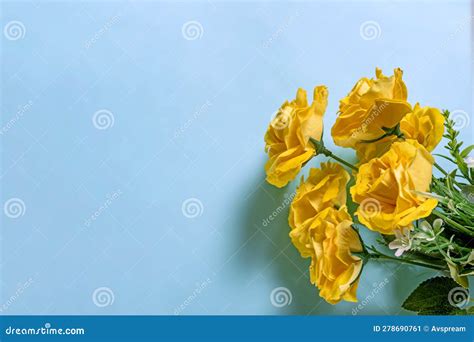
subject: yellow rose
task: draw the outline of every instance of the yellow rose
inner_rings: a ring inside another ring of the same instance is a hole
[[[302,181],[297,190],[290,209],[289,223],[291,228],[290,236],[293,243],[303,257],[312,259],[310,270],[310,279],[320,290],[320,296],[330,303],[335,304],[341,300],[356,301],[356,293],[358,278],[362,265],[361,259],[352,255],[351,252],[360,252],[362,247],[357,234],[352,227],[352,220],[345,207],[346,199],[346,186],[350,178],[348,174],[340,164],[328,162],[321,164],[321,169],[312,168],[306,181],[302,177]]]
[[[359,204],[356,214],[361,222],[370,229],[385,234],[394,234],[395,230],[407,227],[411,228],[413,221],[429,216],[431,212],[437,205],[437,200],[420,196],[416,192],[425,192],[429,190],[432,174],[432,168],[434,161],[430,154],[424,147],[414,140],[393,143],[388,151],[379,158],[375,158],[360,166],[355,185],[350,189],[353,200]]]
[[[407,114],[400,122],[400,131],[404,134],[405,138],[417,140],[422,145],[431,153],[441,140],[444,132],[444,117],[438,109],[429,107],[425,107],[421,108],[419,104],[416,104],[412,112]]]
[[[411,105],[406,102],[407,96],[407,90],[402,78],[403,73],[401,69],[395,69],[393,76],[387,77],[383,75],[381,70],[376,68],[376,79],[363,78],[359,80],[349,94],[340,101],[339,114],[331,131],[335,143],[340,146],[355,148],[356,144],[364,140],[371,140],[382,136],[385,132],[382,128],[390,128],[395,127],[406,114],[411,111]]]
[[[309,242],[308,235],[308,226],[313,221],[315,216],[327,207],[339,207],[346,204],[346,186],[350,178],[349,174],[345,170],[340,164],[328,162],[321,164],[321,169],[317,168],[312,168],[306,182],[303,177],[300,186],[298,187],[290,208],[289,220],[289,224],[292,229],[300,232],[290,234],[294,245],[298,248],[303,257],[312,256],[311,247],[307,247]]]
[[[282,187],[295,178],[301,169],[304,163],[315,155],[315,150],[312,144],[309,140],[313,138],[317,140],[321,139],[323,127],[323,115],[327,106],[327,102],[328,92],[326,86],[318,86],[314,88],[313,102],[309,107],[306,92],[306,91],[300,88],[297,92],[296,99],[290,102],[286,101],[281,107],[269,126],[265,136],[265,149],[270,157],[265,166],[268,182],[278,187]]]
[[[304,254],[303,256],[310,256],[312,259],[310,267],[310,281],[318,287],[320,296],[330,303],[335,304],[342,300],[357,302],[356,291],[363,262],[359,257],[352,255],[352,252],[362,252],[362,246],[358,235],[352,227],[352,220],[345,205],[338,209],[332,207],[328,207],[311,219],[310,223],[306,227],[307,231],[302,232],[298,229],[292,231],[290,234],[292,238],[299,239],[298,235],[301,234],[308,236],[307,249],[311,250],[310,255]]]

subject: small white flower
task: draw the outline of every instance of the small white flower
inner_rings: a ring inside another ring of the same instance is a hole
[[[413,237],[414,239],[418,239],[428,241],[434,241],[436,236],[434,231],[430,224],[426,221],[424,221],[419,224],[418,229],[419,230]],[[435,226],[439,229],[440,228],[442,224],[442,220],[438,219],[433,223],[433,226]]]
[[[395,255],[395,256],[399,257],[405,252],[409,250],[412,246],[412,239],[410,236],[410,231],[408,228],[404,228],[401,230],[396,230],[395,233],[396,238],[392,241],[389,243],[388,247],[391,249],[396,250]]]
[[[468,167],[469,168],[474,168],[474,157],[470,156],[464,159],[464,160]]]

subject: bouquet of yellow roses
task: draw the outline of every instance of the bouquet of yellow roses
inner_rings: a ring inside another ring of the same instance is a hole
[[[322,162],[319,168],[311,168],[307,177],[302,177],[291,204],[289,216],[290,238],[303,258],[312,258],[309,269],[310,280],[319,290],[320,296],[330,303],[335,304],[342,300],[357,302],[356,290],[365,264],[371,260],[398,262],[439,270],[441,276],[425,280],[403,303],[403,308],[422,314],[468,314],[474,312],[469,303],[468,277],[474,275],[474,159],[468,155],[474,149],[474,145],[463,148],[463,143],[457,140],[456,124],[449,112],[407,103],[407,88],[402,78],[402,69],[395,69],[392,77],[385,76],[379,68],[374,79],[361,78],[345,98],[340,100],[338,116],[330,132],[336,145],[354,149],[358,159],[357,163],[351,163],[337,156],[326,147],[323,140],[323,117],[328,101],[328,89],[324,86],[315,86],[312,104],[308,103],[306,90],[298,89],[295,100],[284,102],[272,120],[265,135],[266,151],[270,157],[265,166],[268,182],[278,187],[283,187],[296,178],[302,167],[317,155],[323,155],[335,161]],[[359,229],[368,229],[380,235],[377,246],[364,244]],[[431,154],[444,136],[446,140],[446,155]],[[443,158],[452,163],[452,170],[444,170],[433,157]],[[434,168],[438,169],[436,177],[433,173]]]

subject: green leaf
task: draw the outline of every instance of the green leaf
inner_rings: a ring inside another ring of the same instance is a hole
[[[455,168],[453,171],[449,173],[446,177],[446,184],[449,190],[454,190],[454,188],[453,184],[456,174],[457,170]]]
[[[404,309],[416,312],[420,315],[451,315],[460,314],[460,308],[450,304],[448,297],[450,290],[459,286],[454,280],[448,277],[435,277],[422,282],[409,296],[402,305]]]
[[[463,150],[460,153],[461,157],[466,158],[469,154],[474,148],[474,144],[472,145],[471,145],[467,147]]]
[[[458,265],[457,265],[450,260],[448,258],[446,261],[450,271],[451,278],[459,284],[465,288],[468,288],[469,286],[468,280],[467,276],[464,276],[460,275],[460,271]]]
[[[453,159],[443,155],[439,154],[432,154],[438,157],[444,158],[445,159],[455,164],[457,164],[456,161],[453,160]]]

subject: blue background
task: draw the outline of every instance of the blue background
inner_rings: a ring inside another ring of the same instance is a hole
[[[56,2],[1,1],[1,30],[11,21],[21,21],[25,30],[22,39],[10,40],[1,32],[1,112],[3,132],[1,139],[1,204],[14,197],[24,201],[24,215],[14,219],[1,212],[1,314],[174,314],[322,314],[351,314],[357,305],[349,302],[333,306],[323,301],[308,280],[308,260],[301,259],[288,237],[287,208],[266,228],[262,223],[292,192],[297,182],[279,190],[265,183],[263,167],[265,160],[263,137],[271,116],[285,99],[292,99],[299,86],[311,91],[316,84],[327,84],[331,96],[325,119],[327,132],[334,122],[339,101],[361,76],[373,76],[376,65],[390,75],[394,67],[403,67],[410,102],[473,113],[470,1],[332,2],[198,2],[120,1]],[[435,274],[428,270],[391,264],[371,263],[365,267],[358,292],[359,300],[371,298],[358,314],[407,314],[399,306],[420,281]],[[285,287],[291,292],[292,302],[282,307],[271,305],[270,294],[277,287]],[[113,114],[113,126],[100,130],[93,125],[93,114],[104,108]],[[113,294],[113,304],[102,307],[94,304],[93,291],[106,286]],[[198,198],[203,208],[195,219],[183,216],[182,205],[189,198]],[[369,41],[362,38],[359,27],[366,21],[378,22],[380,35]],[[194,40],[185,39],[181,29],[188,21],[198,21],[202,27],[201,36]],[[462,129],[461,139],[472,143],[473,123]],[[353,151],[336,148],[328,138],[327,145],[348,159],[353,158]],[[323,160],[320,156],[309,163],[302,174]],[[387,284],[374,296],[374,289],[387,278]]]

